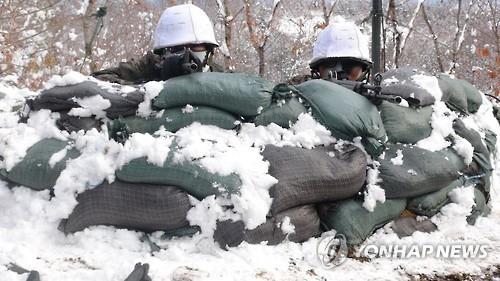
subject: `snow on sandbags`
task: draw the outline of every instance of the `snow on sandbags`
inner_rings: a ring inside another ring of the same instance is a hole
[[[132,116],[120,118],[113,120],[108,123],[108,131],[110,132],[110,136],[117,135],[125,136],[134,133],[147,133],[152,134],[157,131],[162,127],[168,131],[175,132],[180,129],[188,126],[195,122],[205,125],[213,125],[221,128],[230,130],[236,127],[238,123],[238,119],[230,113],[214,108],[199,106],[185,106],[187,107],[169,109],[165,110],[158,115],[147,118],[136,116]]]
[[[174,160],[174,153],[176,145],[175,142],[171,145],[168,156],[162,166],[148,162],[146,157],[135,159],[124,165],[121,169],[116,171],[116,177],[122,181],[132,183],[143,183],[175,186],[183,190],[198,199],[202,199],[211,195],[223,195],[238,194],[241,183],[239,176],[235,174],[223,175],[209,172],[192,161],[178,161]]]
[[[451,149],[447,149],[435,152],[419,148],[415,146],[398,144],[389,145],[383,159],[379,158],[380,165],[379,170],[382,181],[379,186],[385,190],[385,194],[386,198],[405,198],[417,196],[438,190],[445,187],[461,176],[460,172],[465,168],[464,159]]]
[[[382,92],[386,94],[392,94],[390,95],[400,96],[404,99],[409,99],[414,106],[428,106],[434,104],[436,100],[435,94],[429,84],[435,83],[437,87],[437,79],[422,71],[408,68],[397,68],[383,73],[383,78],[381,84]],[[439,101],[440,97],[438,97]]]
[[[462,178],[456,180],[446,187],[440,190],[410,199],[408,201],[407,209],[417,215],[431,217],[439,213],[442,207],[452,202],[448,194],[456,188],[472,184],[462,177]],[[487,214],[489,210],[486,204],[486,200],[484,195],[478,188],[474,188],[474,199],[476,204],[473,208],[471,215],[467,219],[470,224],[474,224],[475,220],[482,214]]]
[[[482,215],[488,215],[491,211],[489,206],[487,204],[486,198],[482,192],[476,188],[474,190],[474,198],[475,204],[472,209],[471,213],[467,218],[467,222],[472,225],[474,225],[478,217]]]
[[[55,112],[70,112],[76,116],[87,117],[94,115],[104,115],[110,118],[116,118],[120,116],[129,116],[135,114],[139,105],[144,99],[144,93],[137,90],[124,93],[116,93],[103,88],[93,81],[86,81],[72,85],[58,86],[44,90],[32,100],[27,103],[32,110],[48,109]],[[106,83],[108,86],[113,84]]]
[[[62,221],[60,228],[66,234],[80,231],[90,226],[99,225],[105,225],[137,230],[148,232],[174,230],[189,225],[186,215],[191,206],[187,193],[184,192],[175,187],[169,186],[142,184],[133,184],[116,181],[110,184],[105,183],[79,194],[77,198],[78,203],[68,218]]]
[[[462,120],[457,119],[453,124],[453,128],[456,134],[461,137],[468,141],[472,146],[474,150],[472,158],[472,162],[469,166],[466,172],[470,172],[471,175],[478,175],[491,172],[493,170],[492,165],[490,160],[490,156],[493,152],[489,150],[487,146],[484,144],[480,134],[474,130],[468,129]],[[488,136],[496,138],[490,131]]]
[[[482,103],[482,99],[481,94],[475,87],[468,82],[464,80],[458,79],[453,78],[446,74],[438,74],[439,81],[439,85],[443,93],[443,99],[452,110],[458,111],[464,113],[474,113],[478,110]]]
[[[482,98],[480,93],[476,88],[466,81],[459,79],[452,78],[446,74],[441,74],[434,76],[420,70],[405,68],[397,68],[399,69],[390,70],[384,73],[381,85],[383,93],[400,96],[411,101],[410,103],[415,106],[428,106],[433,104],[437,101],[442,101],[446,103],[450,109],[463,113],[473,113],[477,111],[482,103]]]
[[[318,211],[322,225],[328,229],[335,229],[336,233],[344,235],[348,245],[356,245],[360,244],[377,229],[396,218],[400,216],[401,212],[406,208],[406,199],[389,199],[375,207],[374,211],[370,212],[363,207],[363,202],[356,199],[349,199],[343,201],[328,203],[323,203],[318,205]]]
[[[286,239],[295,242],[302,242],[320,233],[320,221],[316,209],[311,204],[290,209],[277,214],[267,219],[265,223],[252,230],[246,230],[242,221],[218,221],[214,234],[214,239],[222,248],[238,246],[241,242],[245,241],[252,244],[256,244],[267,241],[267,245],[275,245],[280,243]]]
[[[419,108],[405,107],[392,103],[384,101],[379,106],[382,121],[388,137],[388,141],[394,143],[401,143],[414,144],[421,140],[430,136],[432,131],[431,118],[433,111],[432,107],[428,106]]]
[[[299,98],[293,97],[289,98],[280,99],[275,102],[273,102],[269,108],[263,110],[259,115],[255,117],[254,124],[257,126],[266,126],[272,123],[276,124],[284,128],[290,128],[291,123],[295,123],[298,119],[299,115],[307,112],[307,108],[301,103]]]
[[[275,214],[287,209],[297,206],[322,202],[339,200],[351,197],[358,193],[365,183],[367,160],[362,150],[352,145],[347,145],[338,148],[334,145],[326,147],[318,147],[311,149],[306,149],[294,147],[278,147],[268,144],[263,152],[264,159],[270,163],[269,174],[278,179],[278,183],[273,186],[269,191],[273,201],[270,211]]]
[[[256,116],[264,109],[270,106],[274,84],[259,77],[252,75],[237,73],[224,73],[208,72],[206,73],[194,73],[173,78],[166,81],[163,89],[153,101],[153,107],[157,109],[166,109],[185,106],[187,104],[213,107],[242,116]]]
[[[369,144],[376,147],[368,149],[370,151],[379,151],[386,139],[386,133],[379,113],[376,106],[364,97],[334,83],[323,80],[311,80],[289,88],[301,97],[311,106],[313,116],[330,130],[335,137],[346,140],[351,140],[356,137],[362,137],[364,142],[371,139],[378,141],[378,146],[375,141]]]
[[[27,150],[26,156],[9,171],[3,170],[1,172],[4,178],[13,183],[31,188],[37,190],[51,189],[54,185],[57,179],[66,166],[66,161],[77,158],[81,153],[77,150],[67,143],[69,142],[56,139],[42,139]]]
[[[438,213],[443,206],[451,202],[448,197],[448,193],[452,190],[458,187],[463,186],[465,182],[463,178],[459,178],[451,183],[447,186],[439,190],[416,197],[409,199],[407,209],[417,215],[431,217]]]

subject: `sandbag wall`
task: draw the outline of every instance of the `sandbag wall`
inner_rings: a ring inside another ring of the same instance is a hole
[[[124,139],[131,133],[153,133],[161,127],[173,132],[194,122],[235,130],[240,121],[250,121],[258,125],[276,124],[287,128],[296,121],[301,113],[309,112],[337,138],[350,141],[356,137],[360,137],[365,150],[380,163],[380,185],[385,191],[387,200],[370,212],[363,207],[361,195],[366,183],[367,157],[361,149],[350,144],[339,147],[334,145],[309,149],[268,145],[261,153],[270,164],[269,174],[278,179],[278,183],[269,190],[273,201],[267,222],[253,230],[246,230],[241,222],[224,221],[218,222],[214,237],[221,246],[234,246],[244,241],[255,243],[266,241],[274,245],[285,239],[300,242],[325,230],[333,228],[347,237],[349,244],[359,244],[377,228],[398,217],[406,210],[415,215],[433,216],[449,201],[446,194],[453,188],[471,183],[470,178],[475,178],[477,211],[469,218],[472,223],[485,208],[489,190],[490,156],[494,151],[495,135],[486,131],[486,146],[478,133],[465,127],[458,118],[454,125],[455,133],[470,142],[474,148],[473,162],[466,166],[462,158],[451,148],[433,152],[414,146],[417,142],[430,136],[432,132],[431,122],[435,97],[411,78],[422,73],[405,69],[386,72],[382,86],[385,92],[418,101],[407,106],[383,102],[376,106],[365,98],[336,84],[321,80],[313,80],[294,86],[282,84],[275,86],[269,82],[254,76],[241,74],[200,73],[169,79],[151,105],[156,112],[148,118],[136,116],[137,107],[144,99],[144,94],[139,91],[121,95],[107,93],[91,82],[47,90],[29,104],[32,109],[48,109],[61,112],[63,117],[73,108],[80,106],[74,99],[98,95],[110,100],[111,106],[105,110],[110,134]],[[191,206],[187,198],[188,194],[200,199],[213,195],[234,194],[242,183],[237,175],[220,176],[212,174],[193,164],[175,164],[170,154],[164,165],[159,167],[147,162],[145,158],[133,160],[116,173],[117,181],[112,184],[105,183],[78,196],[79,203],[70,217],[61,224],[61,229],[68,234],[92,225],[111,225],[150,232],[160,230],[170,232],[189,230],[186,214]],[[63,142],[47,138],[36,144],[29,150],[25,159],[10,171],[0,171],[1,178],[39,190],[52,188],[66,160],[78,157],[79,151],[69,148],[64,159],[55,165],[49,163],[52,155],[68,145]],[[441,100],[460,116],[476,112],[482,103],[481,94],[467,82],[442,75],[437,77],[442,94]],[[95,118],[67,117],[63,129],[76,130],[82,121],[84,129],[95,127]],[[295,226],[294,231],[286,231],[285,221]],[[222,189],[213,187],[214,181],[223,185]],[[29,170],[33,177],[22,177]]]

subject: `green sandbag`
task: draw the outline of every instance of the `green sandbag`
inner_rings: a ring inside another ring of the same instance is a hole
[[[385,153],[384,159],[379,159],[380,165],[379,170],[382,181],[380,185],[385,191],[386,198],[404,198],[413,197],[436,191],[447,186],[452,182],[460,177],[460,171],[464,169],[465,165],[463,159],[452,150],[446,149],[441,151],[433,152],[410,145],[393,144],[389,146]],[[402,165],[396,165],[390,160],[396,158],[398,149],[402,151],[403,157],[403,161]]]
[[[322,225],[329,229],[335,229],[338,234],[343,234],[346,238],[348,245],[356,245],[360,244],[376,230],[399,216],[406,206],[406,199],[388,199],[382,204],[377,204],[373,212],[370,212],[362,206],[363,202],[355,199],[350,199],[331,203],[326,203],[318,205],[318,210]]]
[[[467,98],[468,107],[469,113],[473,113],[477,112],[479,108],[482,104],[482,98],[481,94],[478,89],[468,82],[468,81],[460,79],[456,79],[458,82],[462,84],[465,93]]]
[[[464,186],[468,184],[464,179],[458,179],[446,187],[438,191],[414,198],[410,199],[406,208],[417,215],[431,217],[437,214],[441,209],[444,206],[452,202],[448,195],[455,188]],[[467,218],[468,224],[474,224],[477,218],[481,215],[487,215],[490,211],[488,205],[487,207],[485,196],[478,188],[474,188],[474,198],[476,205],[472,209],[471,214]]]
[[[485,133],[485,142],[490,154],[495,155],[496,151],[497,135],[491,131],[490,130],[486,130]]]
[[[386,139],[386,133],[379,113],[376,106],[371,103],[368,99],[356,93],[334,83],[323,80],[315,79],[303,83],[299,85],[293,86],[312,108],[312,114],[331,131],[334,136],[341,139],[350,140],[359,136],[366,138],[370,137],[384,143]]]
[[[493,170],[492,165],[490,159],[490,153],[489,149],[485,146],[479,133],[471,129],[468,129],[465,124],[461,120],[457,119],[453,124],[453,128],[456,134],[468,141],[474,148],[473,157],[473,162],[469,166],[465,172],[471,175],[480,175],[489,172]]]
[[[433,111],[432,107],[430,106],[419,108],[404,107],[385,101],[379,106],[381,116],[389,141],[393,143],[406,143],[413,144],[430,136],[432,129],[430,122]]]
[[[231,114],[215,108],[199,106],[193,108],[193,112],[183,112],[183,108],[166,109],[160,117],[156,118],[155,117],[145,118],[134,116],[126,117],[113,120],[108,123],[108,129],[113,128],[119,128],[122,130],[126,130],[125,134],[140,133],[147,133],[152,134],[158,130],[159,130],[162,125],[167,131],[173,132],[190,125],[195,122],[198,122],[205,125],[214,125],[221,128],[229,130],[235,128],[237,119]],[[116,126],[116,123],[122,123],[124,126]]]
[[[456,80],[445,74],[438,75],[439,86],[444,95],[442,99],[450,109],[463,113],[468,113],[467,97],[463,88],[460,84],[456,82]]]
[[[194,162],[186,161],[178,163],[174,163],[173,158],[173,151],[176,145],[175,143],[170,147],[170,152],[163,166],[158,166],[148,162],[145,157],[133,160],[127,164],[123,166],[121,170],[116,171],[116,177],[120,180],[133,183],[142,183],[168,185],[175,186],[185,191],[200,200],[211,195],[222,195],[237,194],[241,185],[241,180],[236,174],[232,174],[225,176],[211,173],[201,167]]]
[[[7,174],[7,179],[11,182],[37,190],[51,189],[55,184],[57,179],[62,171],[65,169],[67,160],[76,158],[81,154],[78,150],[74,148],[68,150],[64,158],[63,158],[52,167],[50,167],[49,162],[53,154],[54,154],[64,149],[69,145],[66,141],[55,139],[42,139],[27,150],[26,155],[23,160],[13,167]]]
[[[489,207],[486,203],[486,200],[484,195],[481,191],[476,188],[474,190],[474,199],[476,204],[473,207],[471,213],[467,218],[467,222],[472,225],[474,225],[478,217],[482,215],[488,215],[491,211]]]
[[[265,126],[269,124],[274,123],[284,128],[289,128],[291,123],[295,123],[301,113],[307,112],[307,108],[300,102],[298,98],[292,97],[294,98],[284,100],[281,103],[280,101],[273,103],[270,107],[266,109],[260,114],[256,117],[254,121],[255,125],[260,126],[260,125]]]
[[[256,116],[260,112],[271,104],[273,85],[272,83],[257,76],[237,73],[227,73],[207,72],[180,76],[167,80],[163,89],[160,93],[153,101],[153,107],[160,109],[166,109],[178,107],[182,107],[188,104],[195,105],[201,105],[213,107],[238,115],[245,116]]]
[[[463,186],[466,182],[461,178],[454,181],[446,187],[437,191],[416,197],[408,200],[408,204],[407,209],[416,214],[417,215],[431,217],[438,213],[443,206],[451,202],[448,196],[448,193],[457,187]]]

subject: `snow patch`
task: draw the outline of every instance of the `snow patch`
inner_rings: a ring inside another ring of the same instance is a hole
[[[67,156],[66,155],[68,150],[68,148],[65,148],[61,150],[60,151],[55,153],[51,156],[49,160],[49,164],[50,168],[54,168],[54,166]]]
[[[81,98],[75,98],[73,99],[77,104],[81,106],[80,108],[72,108],[67,114],[71,116],[88,117],[95,116],[98,118],[105,118],[106,114],[105,110],[111,106],[111,102],[99,95],[89,97]]]
[[[391,161],[393,165],[399,166],[403,164],[403,155],[402,150],[398,149],[396,152],[396,157],[395,157],[389,160]]]
[[[153,114],[152,105],[152,100],[157,97],[164,87],[164,82],[152,81],[148,82],[143,87],[145,91],[144,100],[143,102],[139,104],[138,108],[137,115],[143,117],[148,117],[152,115]]]
[[[87,76],[85,76],[79,72],[71,71],[66,74],[62,76],[59,75],[55,75],[48,80],[44,85],[44,89],[48,89],[53,88],[57,86],[65,86],[78,84],[87,80],[88,80]]]
[[[362,205],[364,208],[370,212],[373,212],[376,206],[377,202],[384,203],[386,199],[385,194],[385,190],[380,187],[379,183],[382,181],[379,176],[379,169],[380,163],[376,161],[373,161],[373,167],[368,167],[366,183],[366,189],[364,192],[364,201]]]
[[[287,235],[295,233],[295,227],[291,222],[290,217],[286,216],[285,216],[282,221],[278,224],[278,226],[282,231],[283,233]]]
[[[416,74],[411,77],[411,78],[417,85],[425,90],[434,97],[436,102],[441,101],[443,93],[442,92],[439,86],[439,84],[438,80],[435,76],[431,76],[423,74]]]

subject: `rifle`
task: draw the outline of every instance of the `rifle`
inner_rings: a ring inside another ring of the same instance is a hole
[[[390,94],[383,93],[380,85],[382,78],[381,74],[376,74],[374,78],[375,85],[373,85],[363,82],[347,80],[338,80],[333,78],[327,79],[329,81],[344,87],[361,95],[365,97],[378,106],[383,100],[398,104],[402,102],[402,97]]]

